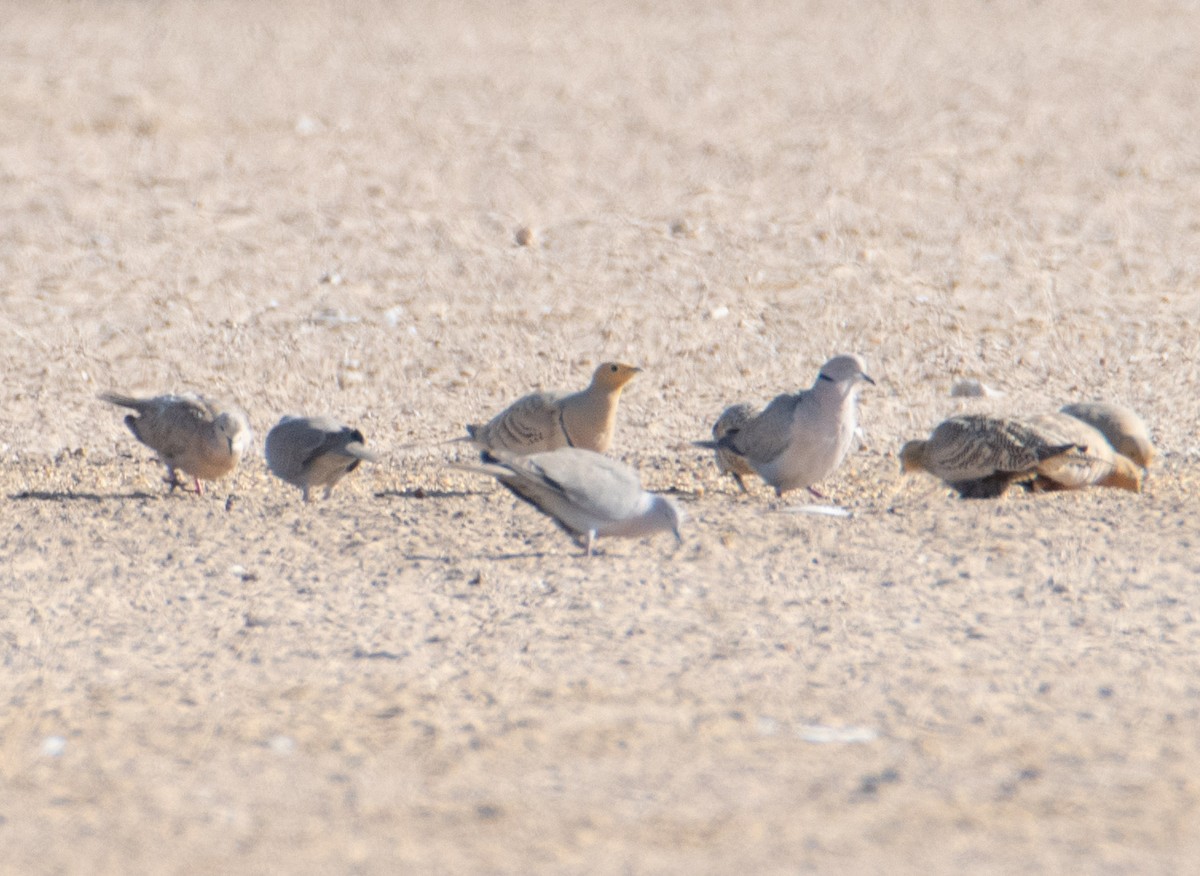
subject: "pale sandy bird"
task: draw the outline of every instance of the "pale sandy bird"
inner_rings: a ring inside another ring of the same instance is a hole
[[[499,449],[486,452],[482,464],[455,466],[462,469],[491,475],[520,498],[550,517],[565,531],[586,547],[587,555],[591,556],[595,540],[600,537],[640,537],[671,530],[679,541],[683,514],[671,499],[642,490],[638,473],[626,464],[589,450],[566,447],[551,451],[525,455]]]
[[[1103,402],[1068,404],[1059,410],[1098,429],[1116,451],[1144,468],[1148,468],[1155,457],[1156,453],[1147,424],[1135,411],[1123,405]]]
[[[964,498],[993,498],[1003,495],[1013,483],[1033,483],[1047,462],[1078,449],[1070,439],[1054,444],[1039,430],[1021,420],[980,415],[961,415],[945,420],[935,428],[928,439],[909,441],[900,450],[902,472],[925,471],[940,478]]]
[[[737,432],[758,414],[751,404],[739,403],[726,407],[712,427],[712,434],[715,446],[714,451],[717,468],[723,474],[729,474],[735,481],[742,492],[749,492],[742,477],[755,475],[754,470],[747,461],[728,446],[721,444],[722,439]]]
[[[736,431],[716,441],[693,442],[698,446],[714,449],[727,449],[746,461],[753,470],[780,495],[789,490],[806,487],[816,496],[825,498],[812,486],[829,476],[839,467],[852,446],[857,425],[857,400],[863,382],[875,383],[866,373],[863,360],[855,355],[839,355],[825,362],[811,388],[797,393],[778,396],[759,414]]]
[[[124,421],[137,440],[154,450],[167,469],[166,481],[172,490],[183,485],[176,472],[181,470],[193,478],[196,493],[203,493],[200,480],[214,480],[224,477],[234,470],[252,440],[251,429],[244,413],[232,407],[208,400],[194,393],[143,398],[136,398],[113,392],[105,392],[98,397],[104,401],[134,410],[136,414],[127,415]]]
[[[285,416],[267,435],[265,446],[266,459],[271,472],[286,482],[301,488],[304,502],[310,502],[310,489],[324,486],[324,498],[328,499],[336,483],[359,466],[362,461],[377,462],[378,456],[366,448],[363,434],[358,430],[326,417]]]
[[[572,447],[604,453],[611,446],[618,404],[623,387],[642,369],[625,364],[605,362],[596,369],[587,389],[571,394],[541,392],[523,396],[484,425],[467,425],[470,440],[485,450],[504,450],[521,455],[553,450],[562,447]]]
[[[1099,430],[1085,422],[1065,413],[1059,412],[1038,415],[1028,418],[1027,423],[1037,430],[1045,441],[1053,445],[1073,443],[1076,448],[1047,460],[1038,467],[1038,477],[1030,484],[1033,490],[1058,490],[1081,489],[1091,486],[1110,487],[1139,492],[1142,487],[1142,469],[1130,459],[1114,450],[1104,435]]]

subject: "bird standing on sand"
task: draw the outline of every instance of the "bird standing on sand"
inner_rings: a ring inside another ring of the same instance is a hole
[[[743,459],[780,496],[787,490],[806,488],[816,496],[824,498],[813,486],[833,473],[841,464],[851,447],[857,425],[857,399],[863,382],[875,383],[866,373],[863,360],[855,355],[839,355],[824,363],[812,388],[798,393],[777,396],[761,413],[733,432],[715,441],[694,442],[698,446],[716,450],[725,449]]]
[[[721,441],[725,436],[736,433],[758,414],[751,404],[739,403],[727,407],[718,418],[711,429],[715,445],[714,452],[717,468],[723,474],[729,474],[737,484],[742,493],[749,492],[742,477],[755,475],[754,470],[745,459],[726,446],[721,446]]]
[[[177,486],[185,489],[177,474],[177,469],[192,476],[197,494],[204,492],[199,481],[220,479],[234,470],[253,438],[247,418],[240,410],[208,400],[194,393],[138,398],[107,391],[98,397],[104,401],[136,411],[136,415],[126,415],[124,422],[137,440],[154,450],[167,469],[166,481],[172,492]]]
[[[586,555],[592,555],[595,540],[600,537],[640,537],[663,531],[672,531],[679,541],[683,514],[671,499],[644,491],[637,472],[623,463],[589,450],[566,447],[551,451],[522,455],[499,449],[485,452],[482,463],[455,465],[460,469],[491,475],[516,495],[550,517],[565,531],[586,547]]]
[[[1012,483],[1028,483],[1037,478],[1041,467],[1049,461],[1077,449],[1072,441],[1052,443],[1037,430],[1019,420],[978,415],[963,415],[946,419],[935,428],[928,439],[909,441],[900,450],[902,472],[925,471],[940,478],[964,498],[994,498],[1003,495]]]
[[[379,457],[366,448],[364,436],[360,431],[326,417],[308,417],[286,416],[266,435],[265,454],[270,471],[286,482],[301,488],[304,502],[310,502],[310,488],[324,486],[324,498],[328,499],[333,488],[339,480],[357,468],[362,461],[376,462]]]
[[[604,453],[611,446],[619,398],[624,387],[641,369],[626,364],[605,362],[595,370],[591,383],[585,390],[571,394],[541,392],[523,396],[484,425],[467,425],[470,440],[485,450],[503,450],[518,454],[530,454],[565,447],[572,447]]]

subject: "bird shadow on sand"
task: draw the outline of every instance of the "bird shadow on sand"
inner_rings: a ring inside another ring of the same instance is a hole
[[[9,495],[10,499],[16,501],[26,500],[56,502],[65,502],[84,501],[98,503],[118,500],[141,499],[141,500],[159,498],[163,494],[152,494],[140,491],[136,491],[129,493],[114,493],[102,494],[87,492],[27,490]]]
[[[378,491],[373,494],[375,498],[433,499],[462,498],[474,496],[488,495],[492,491],[486,490],[430,490],[418,487],[414,489],[398,490],[388,490]]]
[[[672,496],[686,502],[690,502],[699,501],[701,497],[701,492],[694,489],[687,489],[675,486],[672,486],[661,489],[652,490],[655,494]],[[731,495],[739,495],[736,493],[731,493]]]
[[[546,558],[549,554],[545,552],[530,551],[530,552],[496,553],[480,553],[476,554],[452,555],[414,554],[405,555],[403,559],[409,561],[448,563],[467,561],[494,561],[498,562]]]

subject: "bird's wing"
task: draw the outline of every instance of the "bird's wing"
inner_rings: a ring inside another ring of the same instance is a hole
[[[521,453],[535,452],[561,446],[567,443],[561,420],[561,396],[555,393],[534,393],[519,399],[483,426],[468,426],[468,433],[476,443],[490,449],[503,449]]]
[[[786,450],[791,441],[793,419],[797,405],[801,403],[802,394],[792,395],[785,394],[776,397],[758,416],[745,422],[739,429],[729,434],[718,443],[754,464],[762,464],[772,461]]]
[[[1044,451],[1047,445],[1033,430],[1018,421],[991,417],[966,416],[952,418],[939,425],[931,436],[925,450],[927,468],[948,482],[959,482],[980,479],[998,473],[1020,473],[1034,470],[1040,461],[1039,452]]]

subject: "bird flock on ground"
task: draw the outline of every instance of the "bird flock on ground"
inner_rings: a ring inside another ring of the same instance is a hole
[[[547,515],[591,554],[597,537],[636,537],[671,531],[679,540],[684,514],[671,498],[645,491],[634,468],[605,455],[611,446],[621,392],[641,369],[608,361],[597,367],[587,388],[575,393],[537,392],[523,396],[483,424],[468,424],[464,438],[481,450],[479,463],[452,463],[453,467],[493,477],[519,498]],[[926,471],[966,498],[996,498],[1016,484],[1032,492],[1082,489],[1093,485],[1139,491],[1155,452],[1146,423],[1131,409],[1111,402],[1069,404],[1057,412],[1017,418],[968,414],[951,417],[936,426],[927,439],[908,441],[899,450],[902,472]],[[746,477],[758,476],[779,495],[802,488],[823,499],[816,485],[834,474],[852,448],[858,424],[857,403],[862,386],[875,384],[858,355],[838,355],[825,362],[810,389],[778,395],[760,412],[744,402],[727,406],[712,426],[712,439],[692,442],[714,453],[717,468],[747,493]],[[153,450],[167,470],[169,489],[189,489],[178,473],[189,475],[196,493],[202,493],[201,481],[221,479],[233,471],[254,440],[244,412],[193,393],[137,398],[108,391],[100,399],[135,412],[124,419],[136,439]],[[323,488],[327,499],[336,483],[363,463],[379,461],[360,431],[327,416],[285,416],[267,433],[264,452],[270,472],[299,489],[307,503],[314,488]]]

